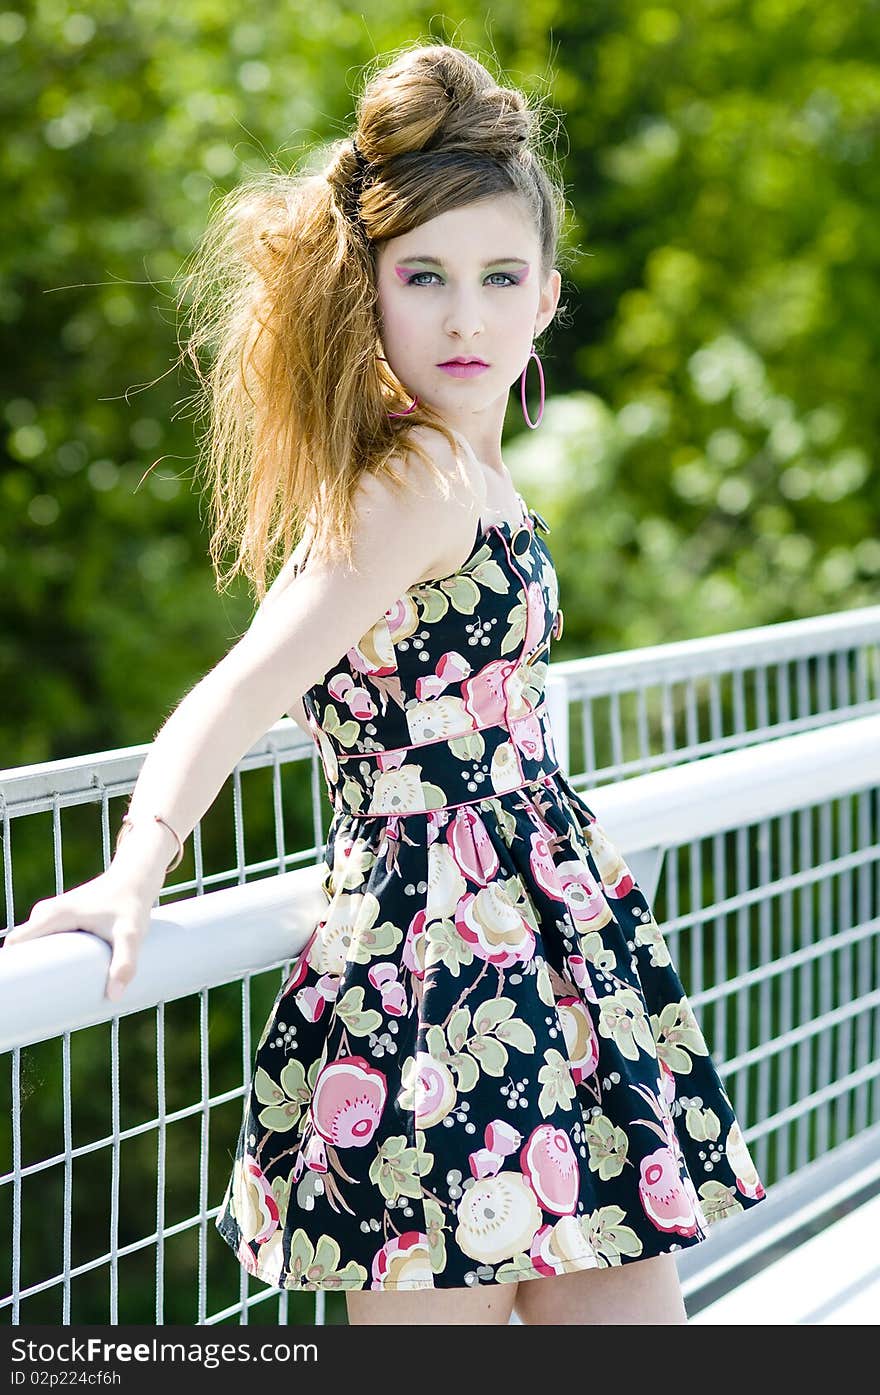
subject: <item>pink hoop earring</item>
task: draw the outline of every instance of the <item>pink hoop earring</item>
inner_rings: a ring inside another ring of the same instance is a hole
[[[535,429],[540,423],[543,417],[545,398],[545,386],[543,369],[541,361],[533,343],[529,357],[521,376],[521,398],[523,414],[526,422],[530,428]],[[529,417],[526,402],[526,377],[528,366],[533,356],[536,361],[539,373],[541,394],[539,411],[537,420],[533,422]]]
[[[408,415],[414,410],[418,403],[419,398],[415,395],[411,406],[403,412],[389,412],[386,414],[390,417],[400,417]]]
[[[403,412],[389,412],[386,414],[390,417],[400,417],[408,415],[413,411],[418,403],[418,398],[416,394],[411,406]],[[387,362],[387,357],[378,354],[377,357],[380,361]]]

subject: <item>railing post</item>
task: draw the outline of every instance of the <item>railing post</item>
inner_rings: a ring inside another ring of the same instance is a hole
[[[545,686],[545,698],[548,716],[559,766],[566,776],[570,774],[569,743],[569,686],[567,678],[553,671],[553,666],[549,665]]]

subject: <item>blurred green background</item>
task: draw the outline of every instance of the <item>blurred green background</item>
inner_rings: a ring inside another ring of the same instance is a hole
[[[505,80],[548,99],[562,122],[556,149],[572,211],[562,300],[568,311],[540,342],[549,399],[541,428],[528,432],[512,391],[504,455],[525,498],[549,520],[566,621],[555,660],[875,604],[880,573],[876,366],[880,297],[880,5],[830,6],[820,0],[580,0],[507,0],[475,20],[470,6],[292,0],[242,17],[218,0],[37,3],[0,12],[0,110],[3,116],[0,317],[4,371],[0,473],[0,766],[8,767],[149,741],[175,704],[246,628],[253,608],[243,586],[219,598],[207,552],[207,504],[195,481],[194,424],[183,407],[195,384],[177,373],[176,275],[201,236],[214,197],[272,161],[293,167],[315,143],[347,134],[364,66],[414,40],[455,42],[501,68]],[[37,1086],[27,1101],[32,1130],[46,1144],[60,1072],[57,1046],[25,1054]],[[56,1228],[45,1198],[28,1213],[26,1231],[54,1273]],[[166,1320],[193,1321],[192,1257],[182,1260]],[[17,918],[51,890],[17,854]],[[106,1233],[106,1178],[95,1191],[95,1223]],[[74,1320],[101,1320],[101,1288]],[[235,1056],[236,993],[230,992],[228,1056]],[[32,1321],[55,1321],[55,1297],[30,1312]],[[179,1148],[181,1184],[192,1181],[192,1151]],[[271,822],[270,800],[252,815],[257,831]],[[85,876],[75,854],[66,863],[68,885]],[[2,1227],[6,1252],[11,1188],[4,1188]],[[229,1290],[236,1264],[223,1246]],[[189,1083],[196,1062],[177,1055]],[[302,843],[310,834],[303,800]]]

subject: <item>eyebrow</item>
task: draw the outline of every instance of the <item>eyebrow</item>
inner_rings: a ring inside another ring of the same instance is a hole
[[[409,256],[401,259],[398,265],[411,265],[416,263],[431,266],[440,267],[444,265],[442,261],[436,258],[428,256]],[[498,257],[484,264],[484,268],[501,263],[506,264],[513,264],[525,266],[529,265],[528,261],[514,257]]]

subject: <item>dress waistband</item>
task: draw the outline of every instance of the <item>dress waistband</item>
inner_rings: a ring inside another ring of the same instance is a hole
[[[328,792],[335,808],[357,817],[396,817],[454,808],[519,789],[552,776],[559,769],[545,701],[540,706],[505,725],[493,725],[409,747],[346,755],[336,751],[338,770],[330,782],[325,764]]]

